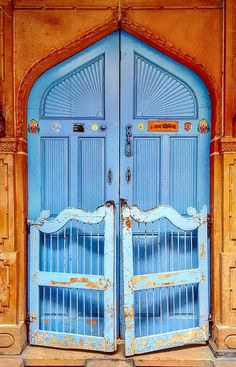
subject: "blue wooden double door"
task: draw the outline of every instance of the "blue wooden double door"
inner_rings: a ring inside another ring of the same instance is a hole
[[[194,207],[198,211],[209,202],[209,145],[210,101],[206,87],[194,72],[125,32],[117,31],[45,72],[34,84],[28,100],[28,136],[29,218],[37,220],[42,210],[49,210],[53,219],[65,208],[72,207],[93,211],[108,200],[116,202],[116,267],[117,304],[122,308],[122,263],[120,255],[122,244],[119,240],[119,199],[124,198],[131,204],[135,204],[143,211],[161,205],[169,205],[185,216],[187,207]],[[103,328],[103,298],[92,291],[66,293],[56,287],[41,287],[38,299],[41,316],[41,329],[101,337]],[[99,274],[104,267],[103,238],[104,227],[90,226],[81,224],[76,233],[83,233],[77,240],[78,248],[65,249],[62,240],[58,245],[53,241],[43,247],[39,266],[42,271],[88,274]],[[153,266],[153,257],[142,249],[139,255],[134,252],[134,260],[138,256],[140,268]],[[76,310],[76,297],[81,300],[81,314],[87,321],[73,323],[72,315]],[[117,305],[117,335],[123,336],[122,312]],[[68,318],[59,320],[61,302],[68,311]],[[136,325],[140,337],[147,333],[146,326]],[[163,252],[160,260],[164,269],[168,254]],[[144,309],[147,300],[145,295],[138,301]],[[184,252],[180,250],[179,256],[184,270]],[[71,229],[67,227],[62,237],[70,237]],[[140,229],[139,238],[146,236],[145,229]],[[191,262],[195,262],[193,250]],[[139,230],[135,225],[133,231]],[[153,329],[151,333],[158,333]]]

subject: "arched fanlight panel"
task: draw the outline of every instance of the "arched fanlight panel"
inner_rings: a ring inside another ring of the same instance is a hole
[[[135,99],[134,116],[137,118],[155,118],[166,119],[197,118],[197,103],[195,95],[189,86],[182,80],[146,58],[135,52],[135,82],[134,91]]]
[[[104,118],[104,55],[101,55],[96,58],[74,70],[49,86],[42,97],[41,104],[41,118],[50,119],[57,119],[61,118],[68,119],[73,119],[77,118],[81,119],[100,118]]]

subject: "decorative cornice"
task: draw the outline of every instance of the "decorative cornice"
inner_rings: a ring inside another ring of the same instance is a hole
[[[0,140],[0,153],[16,153],[17,151],[17,146],[18,146],[17,142],[1,142]]]
[[[137,6],[131,5],[126,5],[122,7],[122,8],[126,10],[200,10],[214,10],[223,9],[223,6],[221,5],[186,5],[174,6],[176,5],[171,6],[151,5],[150,6],[146,5]]]
[[[23,10],[27,9],[32,10],[84,10],[111,10],[115,9],[119,6],[121,8],[127,10],[175,10],[207,10],[222,9],[223,7],[220,1],[215,1],[214,3],[207,1],[200,0],[195,2],[194,4],[189,4],[189,0],[182,1],[182,5],[177,1],[172,1],[172,5],[165,5],[165,1],[160,2],[152,1],[145,1],[145,4],[134,5],[134,2],[130,4],[126,1],[123,5],[124,0],[118,0],[112,4],[107,5],[105,1],[101,4],[96,4],[91,1],[87,1],[87,5],[81,5],[75,0],[65,0],[58,4],[58,1],[54,0],[48,0],[45,2],[42,0],[38,0],[37,3],[33,0],[14,0],[14,10]],[[5,4],[10,2],[10,0],[0,0],[1,2]],[[118,6],[115,4],[119,2]]]
[[[26,73],[20,85],[17,100],[17,113],[16,134],[18,138],[26,135],[26,105],[29,92],[34,82],[42,73],[61,61],[84,49],[99,40],[120,28],[124,30],[145,42],[151,46],[157,49],[187,66],[196,72],[206,84],[209,90],[214,105],[215,107],[215,102],[220,96],[218,85],[205,65],[204,65],[196,58],[190,55],[182,49],[176,47],[171,43],[149,30],[127,18],[125,11],[113,11],[113,18],[99,26],[90,30],[75,40],[59,49],[56,50],[38,60]],[[212,119],[215,120],[220,113],[219,107],[217,103],[218,109],[214,108],[213,109]]]
[[[27,146],[27,144],[25,140],[24,139],[10,138],[0,138],[0,153],[11,153],[26,152]]]
[[[113,10],[117,9],[117,6],[73,6],[61,5],[63,6],[54,5],[48,6],[32,5],[28,4],[30,5],[16,5],[14,6],[14,10],[81,10],[85,11],[90,10]]]
[[[11,3],[11,0],[0,0],[0,6],[6,6],[11,5],[12,1]]]
[[[236,153],[236,141],[234,142],[221,142],[221,150],[220,148],[221,153]]]
[[[220,141],[220,152],[223,153],[236,153],[236,138],[230,137],[222,137]]]

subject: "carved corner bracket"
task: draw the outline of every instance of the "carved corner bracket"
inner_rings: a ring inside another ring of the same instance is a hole
[[[10,138],[0,138],[0,153],[11,153],[26,152],[27,150],[27,144],[25,140],[24,139]]]

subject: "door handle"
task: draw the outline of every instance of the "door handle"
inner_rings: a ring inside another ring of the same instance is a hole
[[[126,139],[125,154],[127,157],[131,157],[133,155],[132,142],[132,125],[128,125],[126,128]]]
[[[128,167],[126,174],[126,180],[128,185],[131,181],[131,175],[132,177],[131,173],[131,169],[129,168]]]
[[[113,176],[112,173],[111,169],[109,169],[107,175],[107,180],[109,185],[111,185]]]

